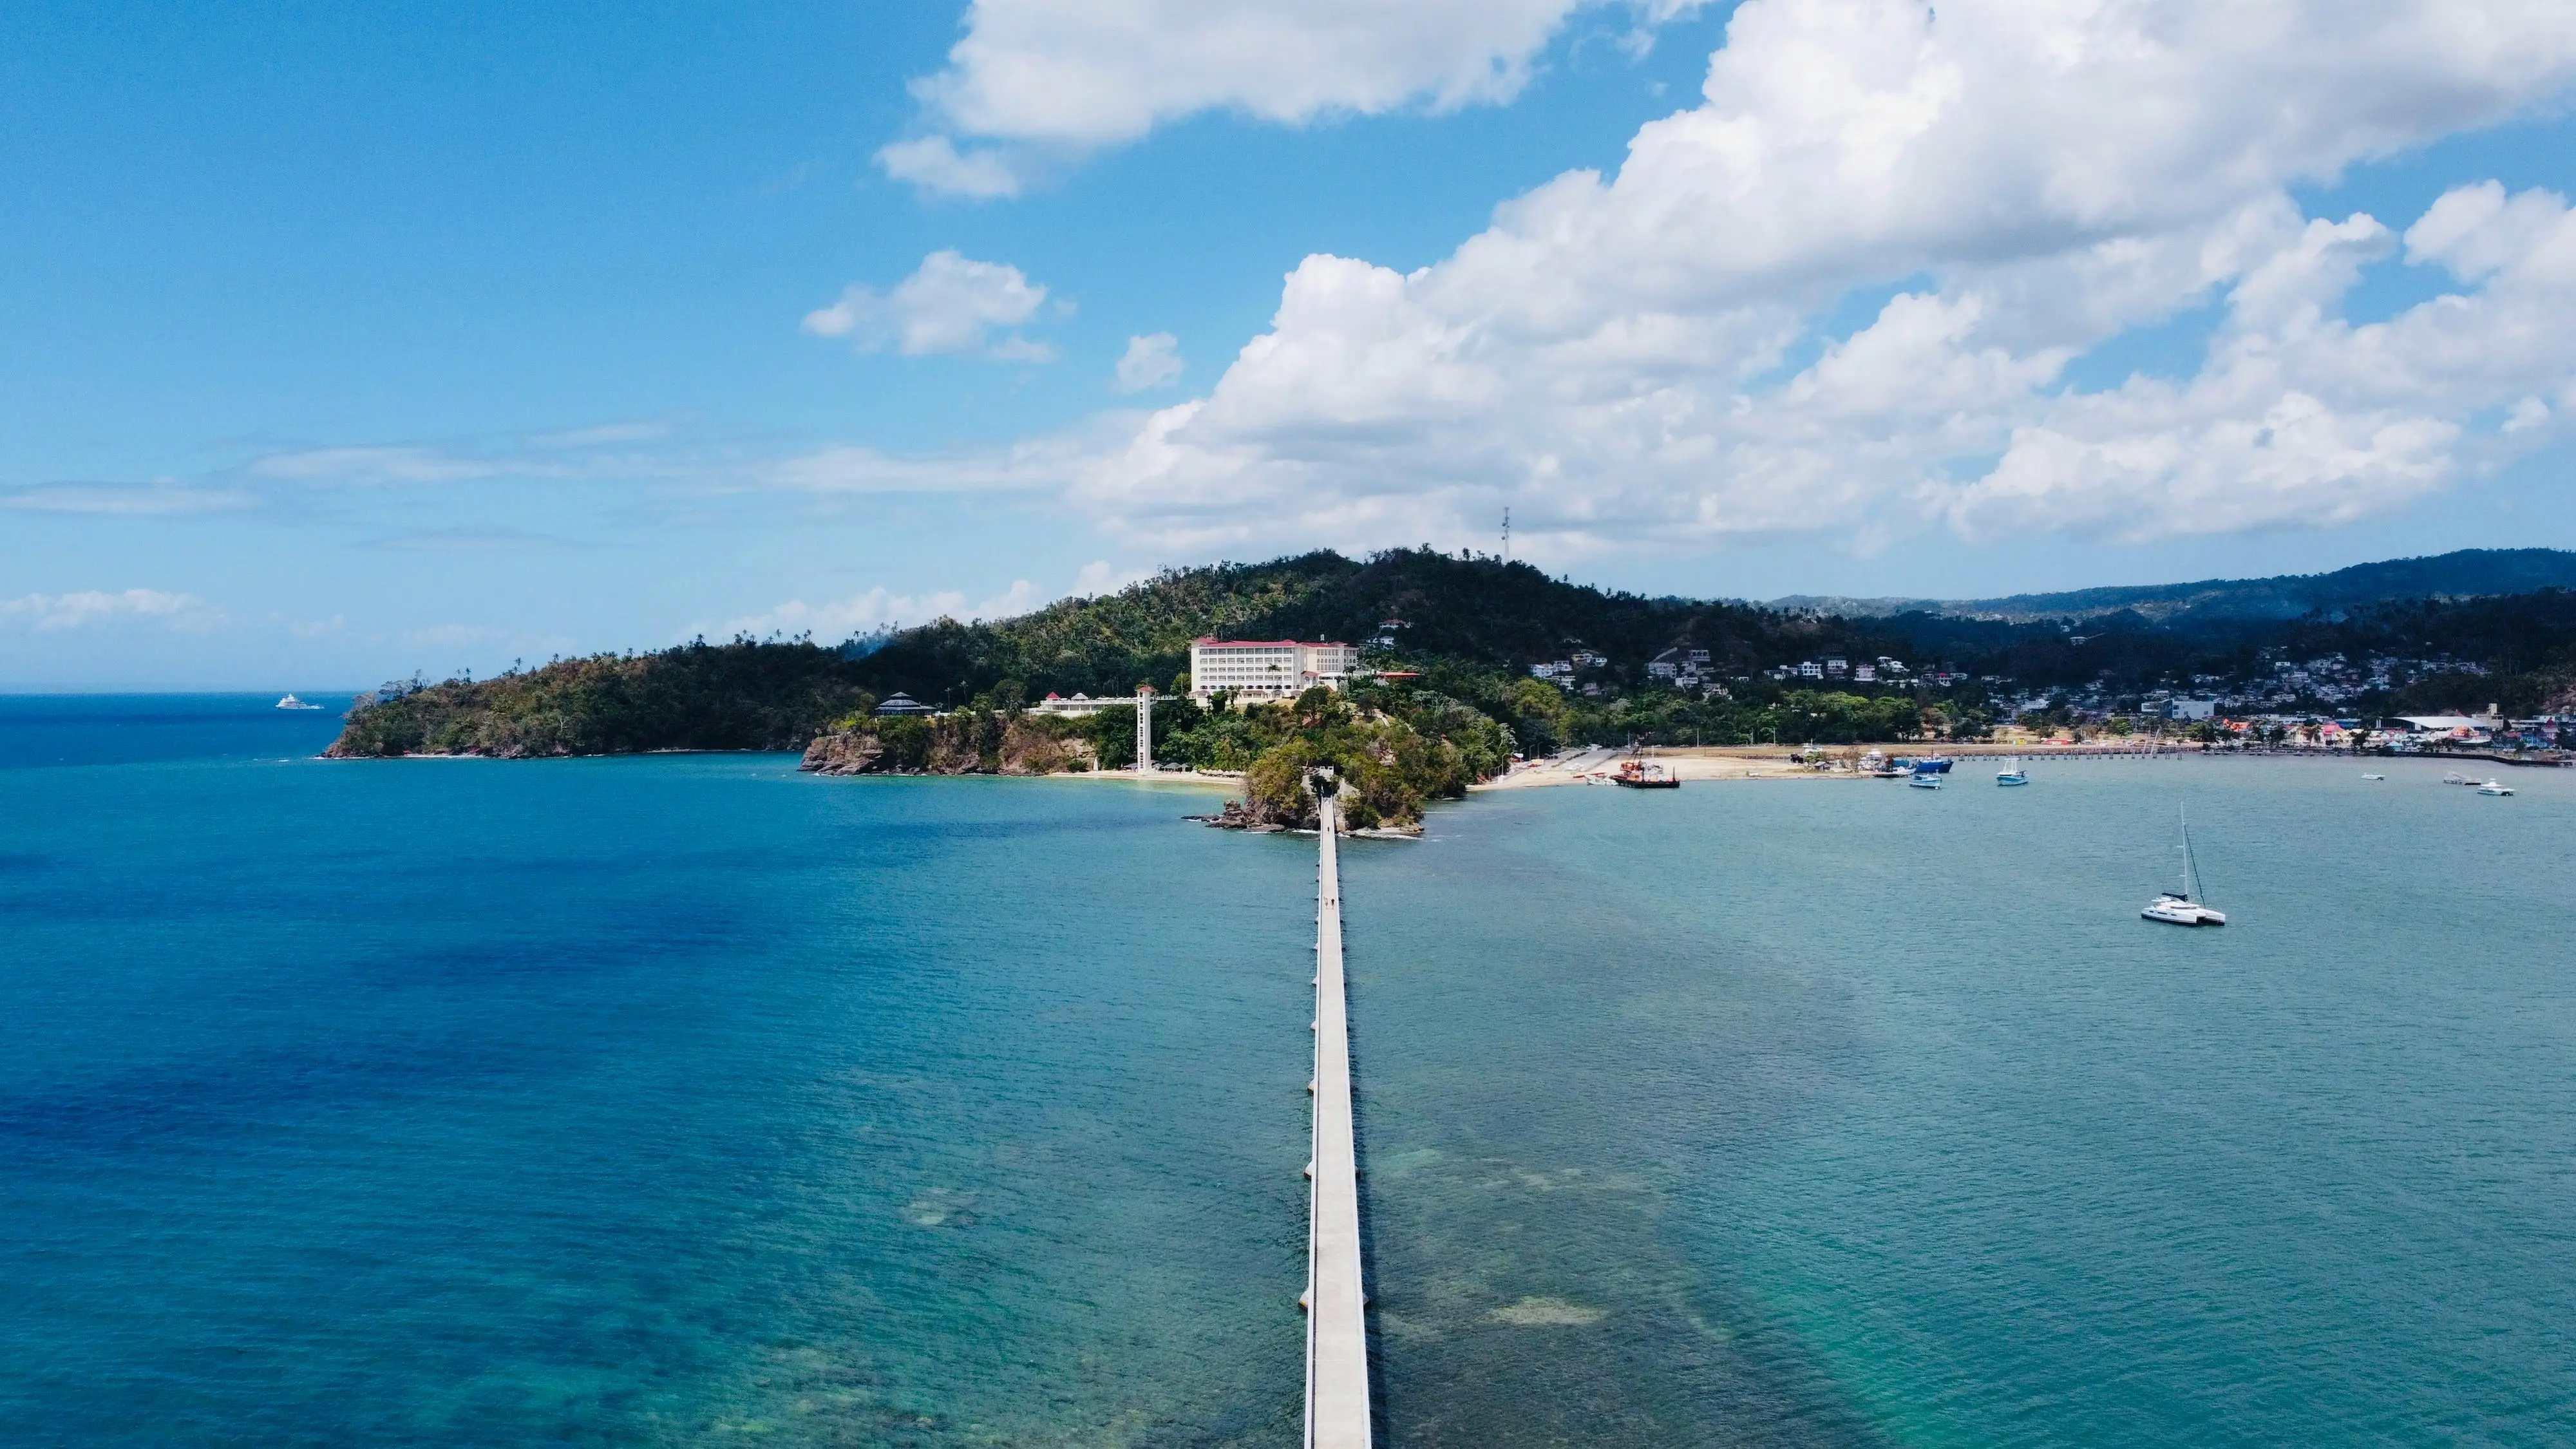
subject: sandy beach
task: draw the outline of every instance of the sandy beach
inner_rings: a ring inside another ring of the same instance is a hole
[[[1887,755],[1943,755],[1953,759],[2138,757],[2154,753],[2144,744],[2088,745],[1963,745],[1955,747],[1920,743],[1911,745],[1827,746],[1824,764],[1798,761],[1790,747],[1772,745],[1745,747],[1659,747],[1636,751],[1639,757],[1653,761],[1682,781],[1789,779],[1846,780],[1875,778],[1850,765],[1871,748]],[[1601,747],[1520,764],[1503,777],[1470,788],[1479,791],[1566,785],[1611,784],[1610,775],[1630,751]],[[2164,755],[2198,754],[2197,747],[2165,745]]]
[[[1715,747],[1657,749],[1641,752],[1683,781],[1812,778],[1869,778],[1860,774],[1823,772],[1794,762],[1783,747],[1767,746],[1748,749]],[[1504,776],[1469,788],[1484,791],[1564,785],[1610,784],[1610,774],[1628,751],[1608,748],[1596,748],[1519,764]]]

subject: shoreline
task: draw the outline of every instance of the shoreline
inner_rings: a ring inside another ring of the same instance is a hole
[[[2557,762],[2504,760],[2490,755],[2359,755],[2325,750],[2203,751],[2196,746],[1963,744],[1958,746],[1916,744],[1832,746],[1833,752],[1878,750],[1891,756],[1901,752],[1963,760],[2018,759],[2028,761],[2102,760],[2257,759],[2318,763],[2468,763],[2546,766]],[[1854,770],[1824,769],[1797,761],[1784,746],[1644,747],[1632,754],[1663,766],[1674,778],[1686,782],[1804,779],[1861,780],[1880,778]],[[1611,785],[1611,771],[1633,752],[1609,747],[1596,747],[1545,760],[1525,762],[1503,776],[1470,786],[1471,793],[1575,785]]]

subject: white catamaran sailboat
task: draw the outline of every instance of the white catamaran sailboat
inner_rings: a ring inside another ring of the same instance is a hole
[[[2179,893],[2165,892],[2140,912],[2144,919],[2194,927],[2208,925],[2224,926],[2227,922],[2227,916],[2192,898],[2196,872],[2188,835],[2187,818],[2181,820],[2183,871],[2182,889]]]

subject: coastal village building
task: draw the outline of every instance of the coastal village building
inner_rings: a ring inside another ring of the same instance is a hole
[[[1650,660],[1646,667],[1649,677],[1669,681],[1678,689],[1695,689],[1703,685],[1710,658],[1709,650],[1676,646],[1661,651]]]
[[[878,703],[873,712],[879,716],[923,716],[937,714],[937,709],[913,700],[908,695],[898,692]]]
[[[1087,717],[1112,707],[1134,707],[1138,702],[1136,696],[1116,696],[1094,697],[1078,692],[1069,699],[1051,692],[1043,700],[1028,707],[1030,712],[1063,717]]]
[[[2492,712],[2482,717],[2449,715],[2441,716],[2398,716],[2398,723],[2403,724],[2409,733],[2457,744],[2487,744],[2503,722]]]
[[[1303,643],[1291,640],[1265,641],[1232,641],[1204,638],[1192,641],[1190,670],[1192,698],[1202,702],[1221,690],[1242,698],[1289,699],[1316,685],[1342,690],[1360,661],[1358,647],[1340,642]]]

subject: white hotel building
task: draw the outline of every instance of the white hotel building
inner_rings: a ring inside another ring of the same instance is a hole
[[[1338,642],[1304,643],[1293,641],[1224,641],[1204,637],[1191,644],[1191,696],[1202,703],[1217,691],[1229,691],[1239,698],[1289,699],[1316,685],[1341,690],[1359,663],[1358,647]]]

